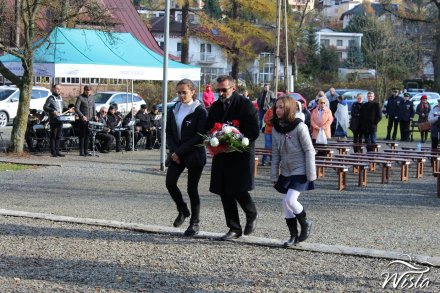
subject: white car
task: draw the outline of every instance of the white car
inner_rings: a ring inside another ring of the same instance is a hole
[[[131,94],[132,93],[122,92],[109,91],[107,92],[97,92],[94,96],[96,111],[99,112],[101,107],[105,106],[109,107],[112,104],[117,104],[119,113],[120,112],[123,114],[128,113],[132,107],[136,107],[139,111],[141,105],[147,103],[139,95],[135,93]]]
[[[437,105],[437,102],[440,98],[440,94],[435,92],[421,92],[423,93],[418,93],[413,95],[410,99],[410,101],[412,101],[414,106],[414,110],[416,110],[417,107],[420,102],[422,96],[425,95],[427,96],[427,100],[428,102],[431,106],[431,108]]]
[[[17,87],[13,86],[0,86],[0,127],[4,127],[16,117],[18,108],[19,97],[20,91]],[[43,107],[47,99],[51,94],[50,90],[46,88],[42,87],[33,87],[32,90],[30,104],[30,109],[43,110]],[[63,105],[61,98],[60,100],[61,105]]]

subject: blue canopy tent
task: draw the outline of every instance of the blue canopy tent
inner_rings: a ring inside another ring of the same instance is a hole
[[[129,33],[108,33],[96,30],[57,28],[52,31],[48,40],[35,51],[34,66],[34,76],[59,77],[76,77],[115,78],[131,80],[163,80],[163,56],[156,53],[146,47]],[[169,80],[177,80],[188,78],[195,81],[200,80],[200,68],[169,60],[168,69]],[[6,54],[0,58],[1,62],[16,75],[22,75],[23,71],[20,59],[12,55]]]

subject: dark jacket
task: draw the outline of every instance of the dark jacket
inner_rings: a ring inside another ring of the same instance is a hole
[[[119,124],[121,120],[121,116],[117,113],[114,114],[108,113],[107,118],[108,127],[112,130],[113,130],[118,127]]]
[[[406,101],[402,100],[399,105],[398,110],[398,115],[399,121],[409,122],[413,117],[415,113],[414,110],[414,106],[412,101],[408,100]]]
[[[371,133],[377,130],[377,124],[380,122],[381,118],[381,112],[379,103],[372,101],[374,102],[368,102],[363,104],[361,108],[361,119],[360,119],[362,126],[362,132],[365,133]]]
[[[305,119],[304,123],[308,126],[307,127],[309,130],[310,132],[311,122],[311,114],[309,110],[305,108],[304,109],[303,107],[302,112],[304,115]]]
[[[426,103],[424,107],[422,107],[423,102],[420,102],[417,106],[416,110],[416,114],[417,114],[419,118],[418,117],[418,122],[426,122],[428,119],[429,112],[431,111],[431,107],[429,103]],[[425,115],[422,115],[423,114]]]
[[[339,100],[337,99],[332,101],[331,100],[329,107],[334,117],[334,115],[337,109],[339,102]]]
[[[81,94],[82,95],[78,96],[75,104],[75,108],[76,112],[80,118],[82,120],[84,116],[85,117],[90,121],[94,118],[96,114],[95,103],[93,96],[88,97]]]
[[[259,133],[259,122],[257,112],[251,101],[241,96],[235,91],[230,98],[230,106],[225,113],[223,101],[218,100],[212,104],[209,113],[206,131],[210,131],[216,122],[223,123],[232,122],[232,120],[238,120],[241,133],[250,140],[249,148],[249,152],[238,152],[224,153],[214,156],[212,163],[210,189],[211,192],[221,195],[230,194],[252,190],[254,186],[255,143],[255,141],[258,137]]]
[[[351,112],[350,126],[349,127],[352,132],[356,132],[357,133],[361,132],[361,111],[363,103],[359,103],[357,102],[352,105]]]
[[[52,95],[48,97],[43,107],[43,110],[49,114],[49,122],[52,123],[61,123],[55,114],[54,115],[55,111],[59,113],[57,114],[60,115],[62,111],[62,109],[57,99],[61,99],[61,97],[57,95],[53,94]]]
[[[274,92],[270,91],[271,90],[267,91],[266,96],[265,95],[265,91],[263,90],[260,94],[257,100],[257,103],[260,110],[263,110],[264,106],[264,102],[267,95],[269,96],[270,103],[274,103],[276,99]]]
[[[183,121],[181,128],[181,137],[179,140],[178,130],[175,117],[175,113],[177,113],[181,105],[181,101],[177,103],[168,111],[166,133],[167,142],[170,154],[175,153],[179,156],[181,162],[188,168],[197,167],[203,167],[206,163],[206,151],[204,146],[202,145],[204,140],[201,134],[204,133],[206,126],[207,114],[206,110],[200,101],[196,100],[195,103],[196,103],[194,111],[186,116]]]
[[[399,105],[402,100],[402,98],[398,96],[395,96],[391,95],[391,96],[387,98],[387,103],[385,107],[385,113],[383,113],[389,117],[389,118],[394,119],[397,117],[398,117],[398,109]]]
[[[151,122],[151,120],[148,113],[144,113],[140,111],[136,114],[136,119],[139,119],[139,121],[137,125],[142,127],[144,130],[148,130],[153,126]]]

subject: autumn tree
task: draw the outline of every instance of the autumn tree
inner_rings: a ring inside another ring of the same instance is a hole
[[[29,110],[31,93],[34,75],[33,73],[34,51],[43,45],[48,38],[52,29],[63,24],[75,24],[84,20],[93,20],[93,24],[100,23],[100,27],[105,27],[109,24],[105,23],[112,18],[108,13],[98,2],[87,0],[70,0],[68,9],[64,8],[62,0],[21,0],[16,2],[17,20],[14,24],[14,28],[19,30],[20,39],[14,38],[7,39],[3,38],[0,39],[0,50],[20,58],[24,71],[21,77],[14,74],[0,62],[0,73],[20,89],[19,103],[16,118],[14,119],[10,142],[9,151],[16,153],[22,153],[25,140],[25,134]],[[12,10],[9,6],[6,13],[0,14],[0,21],[2,25],[10,24],[11,20],[8,16]],[[8,7],[4,0],[0,0],[0,7]]]
[[[408,31],[406,37],[411,40],[414,49],[418,55],[417,57],[419,65],[424,56],[430,57],[432,61],[434,70],[434,88],[436,91],[440,91],[440,0],[422,0],[414,1],[404,0],[399,2],[400,4],[397,9],[393,9],[394,5],[390,0],[382,0],[383,8],[390,13],[395,16],[398,21],[403,22],[412,27],[412,31]]]
[[[256,58],[261,50],[266,49],[273,50],[273,44],[274,40],[273,35],[274,30],[273,26],[275,18],[275,5],[274,1],[268,0],[256,0],[252,1],[244,0],[220,0],[222,18],[218,19],[212,18],[205,14],[200,14],[201,24],[206,29],[195,32],[198,36],[222,47],[227,53],[228,57],[232,64],[232,70],[231,74],[233,78],[237,79],[240,71],[240,65],[244,64],[248,61]],[[211,32],[216,31],[215,35]]]

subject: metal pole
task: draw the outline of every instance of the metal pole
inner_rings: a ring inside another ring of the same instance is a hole
[[[281,0],[277,0],[277,4],[276,25],[276,34],[275,51],[274,62],[275,60],[274,75],[274,87],[275,95],[277,95],[278,91],[278,78],[279,58],[280,37],[280,29],[281,23],[280,25],[281,7]]]
[[[133,98],[133,78],[131,81],[131,110],[133,110],[134,105]],[[135,134],[134,132],[135,128],[133,128],[132,135],[132,145],[134,149],[135,141]],[[133,112],[132,111],[132,116],[133,116]],[[127,109],[128,111],[128,108]]]
[[[288,0],[284,0],[283,2],[284,6],[284,26],[285,50],[284,69],[284,80],[286,91],[289,92],[291,91],[290,85],[289,72],[288,67],[289,63],[288,48],[288,33],[287,18],[287,14]]]
[[[162,109],[162,124],[161,137],[162,141],[161,141],[160,164],[160,170],[165,171],[166,149],[166,131],[167,109],[167,103],[168,81],[168,52],[169,32],[170,10],[170,0],[165,0],[165,9],[164,32],[164,47],[163,78]]]

